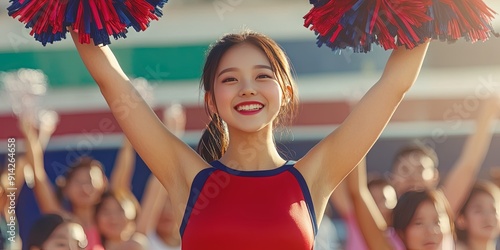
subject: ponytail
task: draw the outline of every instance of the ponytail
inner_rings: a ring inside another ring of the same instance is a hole
[[[211,119],[209,123],[205,129],[201,137],[197,147],[197,152],[205,161],[210,162],[220,159],[227,149],[228,145],[228,136],[224,128],[223,122],[217,114],[212,114]]]

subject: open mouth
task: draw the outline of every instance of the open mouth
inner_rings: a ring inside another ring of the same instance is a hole
[[[243,102],[245,103],[241,103],[235,106],[234,109],[240,113],[245,114],[253,114],[263,109],[264,105],[262,103],[256,102]]]
[[[236,107],[236,110],[239,111],[254,111],[259,110],[263,108],[263,105],[257,104],[252,104],[248,105],[240,105]]]

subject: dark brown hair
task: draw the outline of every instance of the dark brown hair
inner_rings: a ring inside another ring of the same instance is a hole
[[[108,191],[104,193],[101,197],[100,201],[95,207],[95,212],[94,214],[96,218],[103,207],[104,202],[108,199],[113,199],[118,202],[118,203],[123,210],[128,220],[137,220],[138,215],[140,212],[140,205],[137,199],[132,193],[128,191],[123,191],[117,190],[115,191]],[[104,246],[106,238],[101,233],[101,241]],[[133,207],[133,211],[129,209]],[[128,212],[132,212],[132,214],[128,214]]]
[[[210,109],[209,102],[216,108],[216,101],[213,94],[214,84],[217,69],[221,59],[226,52],[231,48],[237,45],[244,44],[250,44],[261,50],[267,57],[276,76],[284,95],[283,105],[281,108],[277,118],[274,122],[274,125],[283,125],[293,120],[298,102],[298,98],[295,89],[295,84],[292,77],[291,68],[288,59],[286,55],[277,43],[268,37],[259,33],[247,30],[236,34],[229,34],[224,36],[212,45],[209,48],[201,79],[200,86],[205,93],[205,108],[210,120],[199,142],[197,149],[198,153],[208,162],[219,159],[227,149],[229,139],[222,120],[216,112]],[[290,86],[291,91],[286,95],[286,86]]]
[[[392,187],[390,183],[384,178],[380,176],[370,176],[368,180],[367,185],[368,189],[375,187],[382,186],[380,187],[390,186]]]
[[[450,229],[452,233],[454,231],[453,226],[452,220],[450,217],[450,211],[449,206],[445,197],[437,191],[433,190],[423,190],[419,191],[410,191],[405,193],[399,198],[396,206],[393,210],[393,226],[397,233],[401,235],[406,231],[412,220],[414,216],[416,211],[423,202],[428,201],[432,203],[436,208],[439,212],[445,212],[448,216],[450,224]]]
[[[427,156],[433,161],[435,167],[437,168],[439,163],[437,155],[434,149],[428,146],[421,143],[415,143],[404,146],[400,149],[396,154],[393,160],[392,168],[393,170],[396,165],[403,157],[410,156],[414,154],[419,154]]]
[[[60,201],[64,201],[64,197],[63,190],[67,185],[74,177],[77,170],[85,168],[90,168],[94,166],[98,167],[101,171],[102,174],[105,181],[105,186],[107,183],[107,179],[104,170],[104,168],[101,162],[91,157],[87,156],[83,156],[79,158],[69,167],[64,176],[58,176],[56,180],[57,188],[57,196]]]
[[[467,199],[456,217],[464,216],[470,202],[476,195],[481,194],[486,194],[492,197],[496,203],[496,207],[498,213],[500,198],[500,190],[497,186],[490,182],[482,180],[477,182],[472,189]],[[457,240],[467,244],[468,241],[468,234],[466,229],[463,229],[457,226],[456,232]]]
[[[54,232],[56,228],[60,226],[60,225],[73,223],[76,224],[71,218],[62,216],[57,214],[46,214],[37,220],[33,225],[30,231],[27,243],[29,250],[33,247],[37,247],[41,249],[43,244],[49,239],[50,235]],[[87,241],[84,237],[83,239],[78,239],[78,244],[83,250],[87,245]],[[81,227],[78,223],[77,226]]]

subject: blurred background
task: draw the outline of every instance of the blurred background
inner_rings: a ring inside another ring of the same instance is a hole
[[[298,117],[289,133],[279,138],[284,152],[292,159],[298,159],[340,123],[349,112],[350,106],[358,100],[378,78],[390,53],[378,48],[367,54],[354,54],[348,51],[336,54],[326,47],[318,48],[315,43],[315,34],[303,26],[303,17],[312,6],[305,0],[185,0],[168,2],[164,9],[165,17],[153,22],[148,30],[140,33],[128,32],[128,39],[113,41],[111,46],[123,68],[130,77],[145,77],[154,88],[155,97],[154,108],[160,115],[166,104],[176,102],[185,106],[187,117],[186,132],[182,140],[195,147],[207,120],[198,86],[207,46],[223,34],[247,28],[263,33],[278,41],[288,55],[296,72],[301,104]],[[415,85],[407,95],[388,126],[367,157],[368,171],[388,172],[395,152],[402,146],[412,142],[419,141],[434,148],[440,158],[440,172],[444,177],[458,156],[466,136],[473,131],[473,120],[479,107],[478,91],[485,88],[500,91],[500,39],[471,44],[460,41],[451,45],[435,41],[431,45],[421,73]],[[0,71],[13,71],[22,68],[41,69],[48,77],[48,89],[40,104],[46,109],[55,110],[59,115],[59,123],[47,148],[45,163],[49,175],[53,180],[61,171],[61,166],[81,155],[91,155],[103,162],[108,174],[122,140],[122,134],[98,89],[79,58],[70,39],[44,47],[32,38],[22,24],[6,14],[7,0],[0,4]],[[21,137],[17,121],[3,88],[0,100],[0,153],[5,154],[8,137]],[[26,232],[23,225],[29,225],[39,215],[30,189],[23,188],[17,208],[22,237]],[[500,126],[496,125],[494,137],[480,173],[480,177],[487,178],[491,167],[500,165]],[[133,182],[133,191],[140,199],[149,171],[139,159]],[[500,2],[491,0],[485,0],[494,9],[500,12]],[[500,20],[497,16],[493,26],[500,31]],[[113,125],[104,129],[101,122],[109,120]]]

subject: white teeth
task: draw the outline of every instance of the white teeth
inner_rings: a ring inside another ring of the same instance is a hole
[[[264,106],[260,104],[251,104],[249,105],[241,105],[237,107],[237,110],[240,111],[252,111],[261,109]]]

